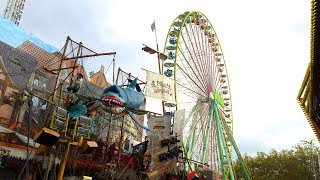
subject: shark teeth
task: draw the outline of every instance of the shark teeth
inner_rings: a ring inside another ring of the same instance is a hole
[[[102,100],[104,105],[109,107],[118,108],[122,107],[124,103],[119,99],[113,96],[105,96],[100,99]]]

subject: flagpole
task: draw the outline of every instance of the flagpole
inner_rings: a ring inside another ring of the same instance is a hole
[[[154,27],[155,37],[156,42],[157,54],[158,62],[159,74],[161,74],[162,76],[160,61],[160,56],[158,43],[157,38],[156,28],[157,29],[155,25],[155,18],[153,23]],[[165,109],[164,102],[162,99],[162,105],[163,117],[165,114]]]
[[[157,53],[158,57],[156,58],[158,58],[158,62],[159,74],[162,74],[161,71],[160,59],[159,48],[157,40],[157,35],[156,30],[157,32],[155,24],[155,19],[153,23],[154,24],[154,28],[155,36],[156,43]]]

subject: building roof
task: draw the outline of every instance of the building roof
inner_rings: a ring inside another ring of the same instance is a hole
[[[75,75],[79,73],[81,73],[84,77],[84,79],[88,80],[88,79],[85,69],[81,65],[77,63],[76,66],[79,66],[75,69],[74,74]],[[71,60],[65,60],[64,62],[67,68],[68,67],[73,67],[75,65],[75,61]],[[70,68],[69,70],[68,68],[68,73],[71,73],[72,72],[72,68]]]
[[[37,65],[41,68],[46,68],[50,70],[57,69],[59,69],[60,62],[61,60],[62,54],[58,52],[51,53],[45,50],[33,43],[28,41],[25,42],[16,48],[30,55],[36,59],[37,61]],[[80,73],[84,75],[84,79],[88,79],[86,73],[84,69],[81,65],[77,64],[79,66],[75,69],[74,74]],[[74,61],[72,60],[64,60],[63,63],[62,67],[73,67],[74,65]],[[51,90],[55,87],[53,83],[52,84],[48,84],[48,89]],[[64,70],[71,74],[72,68],[66,70]],[[47,80],[53,80],[56,78],[50,76]],[[64,75],[67,76],[67,74]],[[60,78],[62,78],[61,75]]]
[[[308,66],[306,74],[299,92],[297,99],[311,126],[319,141],[320,139],[320,42],[320,6],[320,0],[312,0],[311,3],[312,4],[311,11],[311,33],[310,38],[311,36],[310,45],[310,62]]]
[[[37,68],[36,73],[40,74],[45,79],[44,82],[45,83],[47,87],[47,91],[52,92],[54,88],[55,84],[51,82],[55,82],[56,76],[52,74],[45,71],[44,68],[53,69],[58,69],[60,60],[58,56],[53,53],[50,53],[35,44],[32,43],[28,41],[24,42],[24,43],[17,47],[17,49],[31,56],[36,60],[37,64]]]
[[[31,56],[20,51],[1,41],[0,42],[0,56],[2,56],[4,65],[7,72],[14,86],[21,89],[26,88],[32,73],[36,67],[36,60],[32,57]]]
[[[92,75],[90,75],[90,82],[91,82],[101,87],[101,88],[105,88],[104,89],[111,85],[107,80],[104,73],[104,67],[105,66],[101,65],[100,71],[97,72]]]
[[[55,69],[59,68],[59,66],[60,58],[54,54],[49,52],[45,50],[33,43],[29,41],[25,41],[25,42],[16,48],[30,55],[36,59],[37,63],[37,65],[41,67],[45,67],[51,69]]]
[[[9,75],[9,74],[6,69],[4,63],[2,56],[0,56],[0,73],[2,73],[6,79],[7,77],[10,84],[11,82],[12,84],[12,81]]]

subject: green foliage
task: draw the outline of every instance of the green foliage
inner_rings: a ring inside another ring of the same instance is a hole
[[[257,180],[312,180],[314,179],[313,175],[312,156],[314,161],[315,170],[317,174],[317,179],[320,179],[318,160],[317,156],[320,152],[319,147],[314,147],[314,150],[310,145],[298,144],[289,150],[285,150],[277,151],[273,149],[268,153],[259,152],[253,157],[246,154],[243,157],[251,175],[252,179]],[[236,174],[237,179],[245,179],[244,171],[243,173],[241,165],[237,159],[234,163],[234,167]]]

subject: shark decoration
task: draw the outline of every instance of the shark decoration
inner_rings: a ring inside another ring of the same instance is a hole
[[[101,109],[109,113],[116,114],[120,114],[121,116],[128,115],[134,120],[134,122],[147,131],[152,131],[147,127],[143,126],[134,114],[140,115],[149,113],[150,112],[138,108],[145,103],[145,98],[137,82],[137,77],[133,80],[129,80],[130,84],[126,88],[122,88],[117,85],[112,85],[106,88],[100,99],[89,99],[90,103],[87,104],[87,106],[83,105],[79,99],[74,99],[72,105],[68,108],[71,118],[75,118],[80,115],[84,115],[93,110],[97,109]],[[76,95],[82,98],[88,99],[78,94]]]
[[[101,108],[107,112],[114,114],[120,114],[124,115],[128,114],[139,126],[148,131],[152,131],[150,129],[142,125],[140,121],[136,118],[135,114],[145,114],[147,111],[142,110],[138,109],[139,107],[145,103],[145,98],[143,94],[138,86],[137,82],[137,78],[135,78],[126,88],[122,88],[116,85],[112,85],[105,89],[100,101],[101,103]]]
[[[101,98],[103,106],[106,106],[102,108],[110,113],[117,114],[124,112],[128,112],[125,107],[138,108],[143,104],[144,104],[145,100],[143,93],[141,91],[137,91],[135,90],[137,85],[137,78],[133,80],[132,80],[130,84],[125,88],[122,88],[116,85],[112,85],[105,89],[103,94]]]
[[[69,113],[71,118],[74,119],[80,116],[85,116],[87,113],[87,107],[82,103],[84,102],[75,96],[71,96],[70,101],[70,105],[67,109],[67,110]]]

